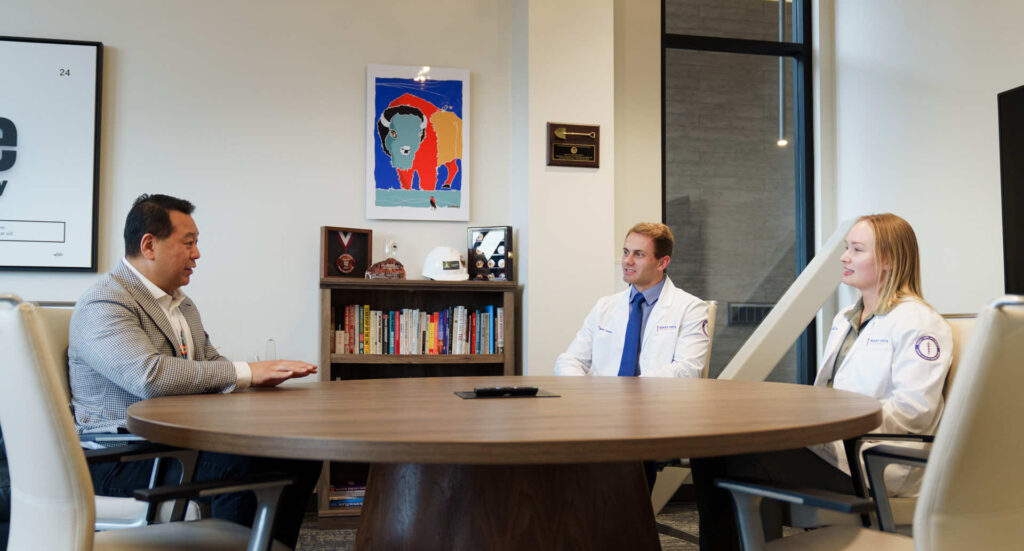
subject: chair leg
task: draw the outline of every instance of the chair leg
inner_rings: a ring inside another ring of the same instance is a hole
[[[736,513],[743,551],[762,551],[765,545],[764,532],[760,511],[761,496],[732,492],[733,501]]]

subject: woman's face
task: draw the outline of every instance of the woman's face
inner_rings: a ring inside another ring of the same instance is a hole
[[[852,227],[845,240],[846,250],[839,260],[844,268],[842,282],[861,291],[870,290],[877,290],[883,277],[885,268],[879,264],[875,254],[875,237],[872,229],[868,222],[862,220]]]

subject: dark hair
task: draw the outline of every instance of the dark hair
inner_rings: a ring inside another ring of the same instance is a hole
[[[169,210],[177,211],[190,216],[195,208],[193,204],[185,200],[165,195],[156,194],[152,195],[142,194],[135,201],[127,216],[124,229],[125,255],[129,257],[137,256],[141,253],[140,246],[142,237],[147,233],[161,239],[169,237],[174,229],[170,219]]]

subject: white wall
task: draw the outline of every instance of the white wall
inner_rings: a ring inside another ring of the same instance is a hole
[[[628,229],[638,222],[662,222],[661,65],[662,61],[661,40],[661,0],[615,0],[615,135],[617,156],[615,167],[615,221],[613,237],[616,243],[616,253]],[[620,259],[618,253],[612,260],[610,268],[618,291],[628,286],[622,281]],[[686,262],[686,251],[677,251],[676,260]]]
[[[513,168],[513,218],[528,220],[520,234],[520,251],[528,257],[518,273],[524,284],[523,313],[525,323],[524,372],[531,375],[552,374],[556,356],[565,350],[597,298],[613,292],[613,273],[601,267],[610,266],[617,253],[613,233],[615,210],[614,29],[614,1],[570,0],[555,2],[544,0],[516,0],[513,11],[515,33],[526,33],[512,39],[528,51],[514,53],[513,120],[518,121],[513,149],[523,155],[524,167]],[[601,125],[600,169],[587,169],[545,166],[546,125],[547,121]]]
[[[1024,16],[1024,4],[1017,0],[991,0],[984,2],[936,2],[924,0],[883,1],[839,0],[835,4],[835,78],[837,218],[841,220],[866,213],[891,211],[906,218],[914,227],[921,245],[924,295],[940,312],[971,312],[1003,292],[999,161],[996,93],[1024,84],[1024,35],[1019,28]]]
[[[437,244],[466,248],[466,223],[407,222],[364,219],[365,66],[370,63],[459,67],[471,70],[472,226],[509,224],[509,4],[507,0],[470,0],[369,2],[314,0],[127,1],[101,0],[91,2],[11,0],[4,4],[0,35],[102,41],[105,45],[100,199],[99,268],[103,274],[124,254],[120,234],[130,202],[141,192],[163,192],[196,202],[202,258],[186,292],[196,300],[215,344],[231,357],[250,360],[268,338],[275,338],[279,356],[318,361],[318,305],[319,227],[323,224],[373,229],[378,250],[386,237],[398,240],[400,257],[412,277],[418,277],[425,253]],[[0,289],[30,300],[73,300],[100,275],[1,272]],[[572,113],[589,120],[603,117]]]

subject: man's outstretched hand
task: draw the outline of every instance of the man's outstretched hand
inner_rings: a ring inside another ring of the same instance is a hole
[[[272,360],[272,361],[249,362],[252,376],[251,385],[268,387],[277,385],[290,378],[298,378],[317,373],[317,366],[305,362],[286,360]]]

